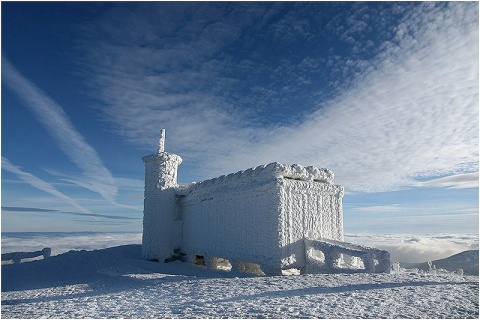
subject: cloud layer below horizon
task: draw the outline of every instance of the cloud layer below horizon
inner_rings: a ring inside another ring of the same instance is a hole
[[[388,234],[384,235],[376,234],[345,234],[345,241],[378,248],[389,251],[392,261],[417,263],[446,258],[452,255],[469,250],[479,250],[478,235],[468,234],[461,235],[457,234],[436,234],[420,235],[398,234]]]
[[[478,235],[439,234],[431,235],[385,234],[352,234],[345,234],[346,241],[358,244],[384,249],[390,252],[392,261],[407,262],[425,262],[429,260],[441,259],[468,250],[479,250]],[[7,252],[40,250],[45,247],[51,247],[53,256],[73,250],[93,250],[129,244],[141,244],[142,233],[86,233],[82,232],[64,233],[40,233],[12,233],[2,234],[2,251]]]

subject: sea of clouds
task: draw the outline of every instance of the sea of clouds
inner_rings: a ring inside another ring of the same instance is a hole
[[[142,232],[135,233],[125,232],[120,233],[106,232],[12,232],[10,233],[2,233],[1,241],[2,253],[19,251],[23,252],[40,250],[45,247],[50,247],[52,250],[52,255],[58,255],[73,250],[89,250],[102,249],[121,245],[132,244],[141,244],[142,240]]]
[[[422,262],[445,258],[463,251],[479,249],[479,234],[439,234],[419,235],[397,234],[345,234],[345,241],[386,250],[390,252],[392,261],[407,262]],[[40,250],[45,247],[51,247],[53,256],[73,250],[93,250],[129,244],[141,244],[143,234],[139,232],[108,233],[98,232],[13,232],[11,233],[2,233],[1,242],[1,249],[2,253],[23,251],[24,252]]]
[[[479,234],[428,234],[424,235],[394,234],[387,234],[383,235],[377,234],[345,234],[345,241],[362,245],[374,247],[389,251],[391,256],[391,261],[406,262],[425,262],[429,260],[435,260],[442,259],[467,250],[479,250]]]

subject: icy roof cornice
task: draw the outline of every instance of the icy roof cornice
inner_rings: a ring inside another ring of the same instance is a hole
[[[145,162],[149,162],[154,160],[159,159],[163,161],[174,161],[178,163],[178,165],[181,164],[182,160],[182,158],[178,155],[166,152],[160,152],[162,153],[157,153],[148,155],[143,157],[142,160]]]
[[[294,180],[312,181],[330,184],[333,182],[334,176],[333,172],[328,169],[311,166],[305,167],[299,164],[287,165],[276,162],[265,165],[261,165],[256,167],[222,176],[186,186],[182,186],[177,189],[179,193],[187,192],[192,188],[203,186],[207,186],[235,182],[235,181],[242,182],[246,180],[259,180],[267,179],[272,177],[277,178],[296,179]]]

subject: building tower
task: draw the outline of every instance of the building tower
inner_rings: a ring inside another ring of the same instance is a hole
[[[165,129],[161,129],[158,152],[141,158],[145,164],[144,216],[143,221],[142,253],[145,259],[152,260],[157,260],[162,262],[173,254],[173,246],[174,214],[176,210],[176,201],[174,188],[178,186],[177,181],[177,170],[183,159],[178,155],[165,152]]]

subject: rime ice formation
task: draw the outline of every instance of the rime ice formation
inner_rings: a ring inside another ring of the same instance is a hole
[[[165,131],[161,130],[158,153],[143,157],[146,166],[145,177],[145,194],[142,249],[145,259],[164,261],[172,256],[176,248],[186,254],[191,262],[203,264],[210,268],[216,269],[222,263],[226,261],[236,270],[252,269],[257,265],[265,274],[281,274],[283,270],[295,268],[306,271],[308,261],[305,240],[306,236],[317,240],[328,239],[343,243],[343,232],[342,199],[344,190],[342,186],[332,184],[334,176],[330,170],[317,168],[312,166],[306,167],[296,164],[289,166],[275,162],[186,186],[178,186],[177,181],[177,169],[182,161],[181,156],[164,152],[165,140]]]
[[[387,251],[331,240],[322,239],[321,241],[305,237],[305,247],[307,252],[306,273],[328,273],[343,272],[347,269],[356,269],[361,272],[374,273],[389,273],[390,269],[390,255]],[[346,263],[341,255],[351,257],[349,263]],[[361,258],[361,265],[356,258]]]
[[[174,233],[176,204],[177,198],[175,192],[175,187],[177,187],[177,169],[182,161],[181,157],[177,155],[164,152],[165,134],[165,130],[162,130],[160,139],[158,153],[143,157],[146,166],[145,177],[145,192],[142,249],[144,257],[150,260],[156,259],[163,262],[170,255],[175,244],[173,237],[179,233]]]
[[[51,253],[51,248],[43,248],[43,249],[39,251],[27,252],[18,252],[6,253],[1,255],[2,261],[7,261],[11,260],[16,264],[21,263],[21,260],[24,259],[37,258],[35,257],[43,256],[44,259],[50,257]]]
[[[164,152],[165,148],[165,129],[162,129],[161,132],[159,140],[159,145],[158,152],[159,154]]]

